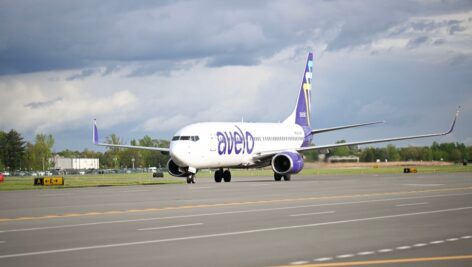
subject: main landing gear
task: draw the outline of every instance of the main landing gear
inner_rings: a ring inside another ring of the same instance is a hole
[[[224,170],[224,172],[222,168],[216,171],[215,170],[214,177],[216,183],[220,183],[223,179],[224,181],[225,182],[230,182],[231,180],[231,172],[228,170]]]
[[[195,184],[195,174],[192,174],[192,173],[188,175],[187,178],[187,184]]]
[[[284,180],[285,181],[290,181],[291,179],[291,175],[289,174],[282,175],[274,172],[274,180],[277,181],[281,181],[282,177]]]

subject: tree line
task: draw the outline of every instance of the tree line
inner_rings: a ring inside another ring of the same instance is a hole
[[[360,150],[356,148],[348,147],[349,146],[330,149],[326,156],[328,158],[334,156],[357,156],[361,162],[374,162],[378,160],[383,161],[436,161],[459,162],[467,161],[472,159],[472,146],[466,146],[462,143],[441,143],[433,142],[432,146],[413,147],[413,146],[397,148],[393,145],[388,145],[382,148],[368,147]],[[317,160],[319,155],[317,151],[312,151],[305,153],[305,158],[312,160]],[[345,140],[340,140],[335,143],[345,143]]]
[[[37,134],[35,137],[35,143],[26,142],[18,132],[14,130],[10,130],[9,132],[0,131],[0,170],[9,170],[13,171],[18,170],[46,170],[50,167],[49,160],[52,156],[52,150],[55,140],[51,134]]]
[[[100,163],[100,168],[107,169],[132,168],[134,164],[134,168],[162,167],[166,166],[169,156],[160,152],[156,151],[132,149],[127,149],[112,147],[107,147],[107,150],[103,153],[86,149],[81,152],[69,150],[67,149],[57,153],[56,154],[62,157],[73,158],[98,158]],[[170,142],[168,140],[154,139],[147,135],[140,139],[136,140],[134,139],[129,143],[136,146],[157,147],[169,147]],[[104,143],[115,144],[124,144],[124,140],[115,134],[112,134],[106,138]]]
[[[56,139],[50,134],[37,134],[33,143],[25,141],[21,134],[14,130],[8,132],[0,131],[0,170],[8,170],[12,171],[23,170],[47,170],[53,168],[50,159],[55,155],[70,158],[98,158],[100,162],[100,168],[106,169],[121,168],[139,168],[166,166],[169,156],[160,152],[155,151],[109,147],[104,153],[91,150],[75,151],[67,149],[53,154],[53,147]],[[459,162],[472,159],[472,146],[466,146],[461,143],[441,143],[433,142],[432,146],[414,147],[404,147],[398,148],[392,145],[381,148],[370,147],[361,149],[350,147],[339,147],[331,149],[327,152],[326,157],[337,156],[358,156],[361,162],[390,161],[438,161]],[[154,139],[147,135],[138,140],[132,139],[130,145],[154,147],[169,147],[169,140]],[[123,144],[124,140],[115,134],[106,137],[106,143],[115,144]],[[309,151],[303,153],[307,161],[318,161],[319,151]],[[336,143],[344,143],[346,140],[341,140]]]
[[[140,150],[132,149],[108,148],[104,153],[86,149],[82,151],[72,150],[67,149],[56,153],[52,152],[55,141],[54,137],[50,134],[37,134],[33,143],[25,141],[21,134],[14,130],[8,132],[0,131],[0,171],[15,171],[48,170],[54,167],[50,159],[56,155],[68,158],[98,158],[100,162],[100,168],[108,169],[109,168],[133,168],[131,167],[140,168],[166,166],[169,156],[157,151]],[[168,147],[170,142],[166,140],[153,139],[146,135],[142,139],[136,140],[131,140],[131,145]],[[106,137],[106,142],[112,144],[124,144],[123,140],[115,134]]]

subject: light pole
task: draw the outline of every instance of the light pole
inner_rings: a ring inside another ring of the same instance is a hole
[[[132,168],[134,171],[135,167],[134,165],[135,161],[135,158],[134,157],[130,160],[132,160]]]

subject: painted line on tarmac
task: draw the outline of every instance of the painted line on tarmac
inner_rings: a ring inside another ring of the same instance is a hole
[[[142,218],[136,219],[118,220],[102,221],[86,223],[60,225],[52,226],[38,227],[14,229],[4,230],[0,230],[0,233],[18,232],[42,230],[53,229],[68,228],[109,224],[139,222],[157,220],[163,220],[187,218],[210,216],[237,214],[282,210],[306,208],[330,206],[361,204],[381,202],[417,199],[426,198],[445,197],[458,196],[471,195],[472,193],[463,193],[459,194],[448,194],[434,195],[411,197],[395,198],[379,199],[359,201],[326,203],[322,204],[317,204],[294,206],[270,208],[233,211],[208,213],[192,214],[160,217]],[[49,215],[53,218],[57,218],[55,216]],[[96,213],[96,215],[101,215],[100,213]],[[94,215],[94,213],[90,213],[90,215]]]
[[[331,261],[336,258],[340,259],[343,258],[348,258],[356,256],[366,256],[373,255],[377,253],[381,253],[383,254],[391,252],[408,250],[411,249],[424,247],[430,245],[445,244],[443,243],[450,242],[455,242],[460,240],[468,236],[463,236],[461,237],[456,237],[443,240],[439,240],[426,243],[418,243],[413,245],[409,245],[399,246],[393,249],[392,248],[388,248],[380,249],[376,251],[366,251],[360,252],[353,254],[348,254],[340,255],[333,257],[326,257],[318,258],[313,260],[314,262],[327,261]],[[293,262],[291,262],[290,265],[293,265]]]
[[[294,214],[288,216],[294,217],[309,216],[314,215],[331,214],[335,213],[335,211],[326,211],[322,212],[318,212],[310,213]]]
[[[441,261],[451,261],[464,260],[468,260],[472,259],[472,255],[464,255],[460,256],[448,256],[438,257],[416,258],[390,259],[386,260],[359,261],[348,262],[326,263],[319,263],[303,265],[298,266],[305,267],[331,267],[352,266],[375,265],[387,264],[402,263],[426,262]],[[285,265],[283,266],[277,266],[280,267],[293,267],[290,265]]]
[[[136,229],[139,231],[159,230],[167,229],[180,228],[185,227],[196,226],[203,225],[203,223],[194,223],[192,224],[186,224],[178,225],[166,226],[160,227],[144,228]]]
[[[10,254],[0,255],[0,259],[23,257],[41,255],[88,250],[121,247],[129,246],[153,244],[170,242],[194,240],[200,239],[232,236],[270,232],[275,231],[299,229],[338,224],[352,223],[387,219],[432,214],[470,210],[472,207],[461,207],[459,208],[445,209],[411,213],[407,213],[390,215],[373,217],[362,218],[318,223],[301,225],[296,225],[256,229],[241,231],[202,235],[180,237],[176,238],[161,239],[132,242],[107,244],[88,246],[49,250],[38,251]]]
[[[307,197],[283,199],[261,200],[223,203],[207,204],[202,204],[178,206],[163,207],[157,208],[134,209],[110,211],[97,211],[82,213],[74,213],[74,217],[83,216],[115,214],[123,214],[147,212],[156,212],[178,210],[182,210],[206,208],[212,208],[236,206],[263,204],[271,204],[293,202],[323,200],[344,199],[364,197],[385,196],[391,195],[424,193],[439,192],[455,191],[472,190],[472,187],[462,187],[458,188],[451,188],[435,189],[423,190],[403,191],[391,192],[369,193],[348,195],[330,196]],[[38,216],[28,216],[12,218],[0,218],[0,222],[31,220],[37,220],[55,218],[71,217],[70,215],[64,214],[52,214],[54,215]]]
[[[422,202],[420,203],[415,203],[399,204],[395,205],[396,207],[400,207],[413,206],[422,205],[426,205],[430,203],[426,202]]]

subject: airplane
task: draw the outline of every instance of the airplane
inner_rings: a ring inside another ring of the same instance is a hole
[[[460,106],[455,115],[450,130],[444,132],[361,141],[323,145],[312,145],[313,136],[319,133],[383,123],[383,121],[379,121],[320,129],[311,129],[311,98],[313,55],[310,51],[307,59],[301,85],[294,110],[285,120],[279,123],[220,122],[205,122],[191,124],[182,128],[175,133],[168,148],[160,147],[149,147],[115,144],[100,143],[96,121],[94,119],[93,132],[93,144],[100,146],[152,150],[170,154],[170,158],[166,166],[170,175],[177,177],[186,177],[188,184],[195,183],[195,176],[200,169],[214,169],[214,179],[216,183],[232,181],[230,169],[272,167],[275,181],[291,181],[291,176],[300,172],[304,166],[304,159],[300,152],[315,150],[323,150],[343,146],[355,146],[376,143],[448,135],[453,131],[459,112]]]

